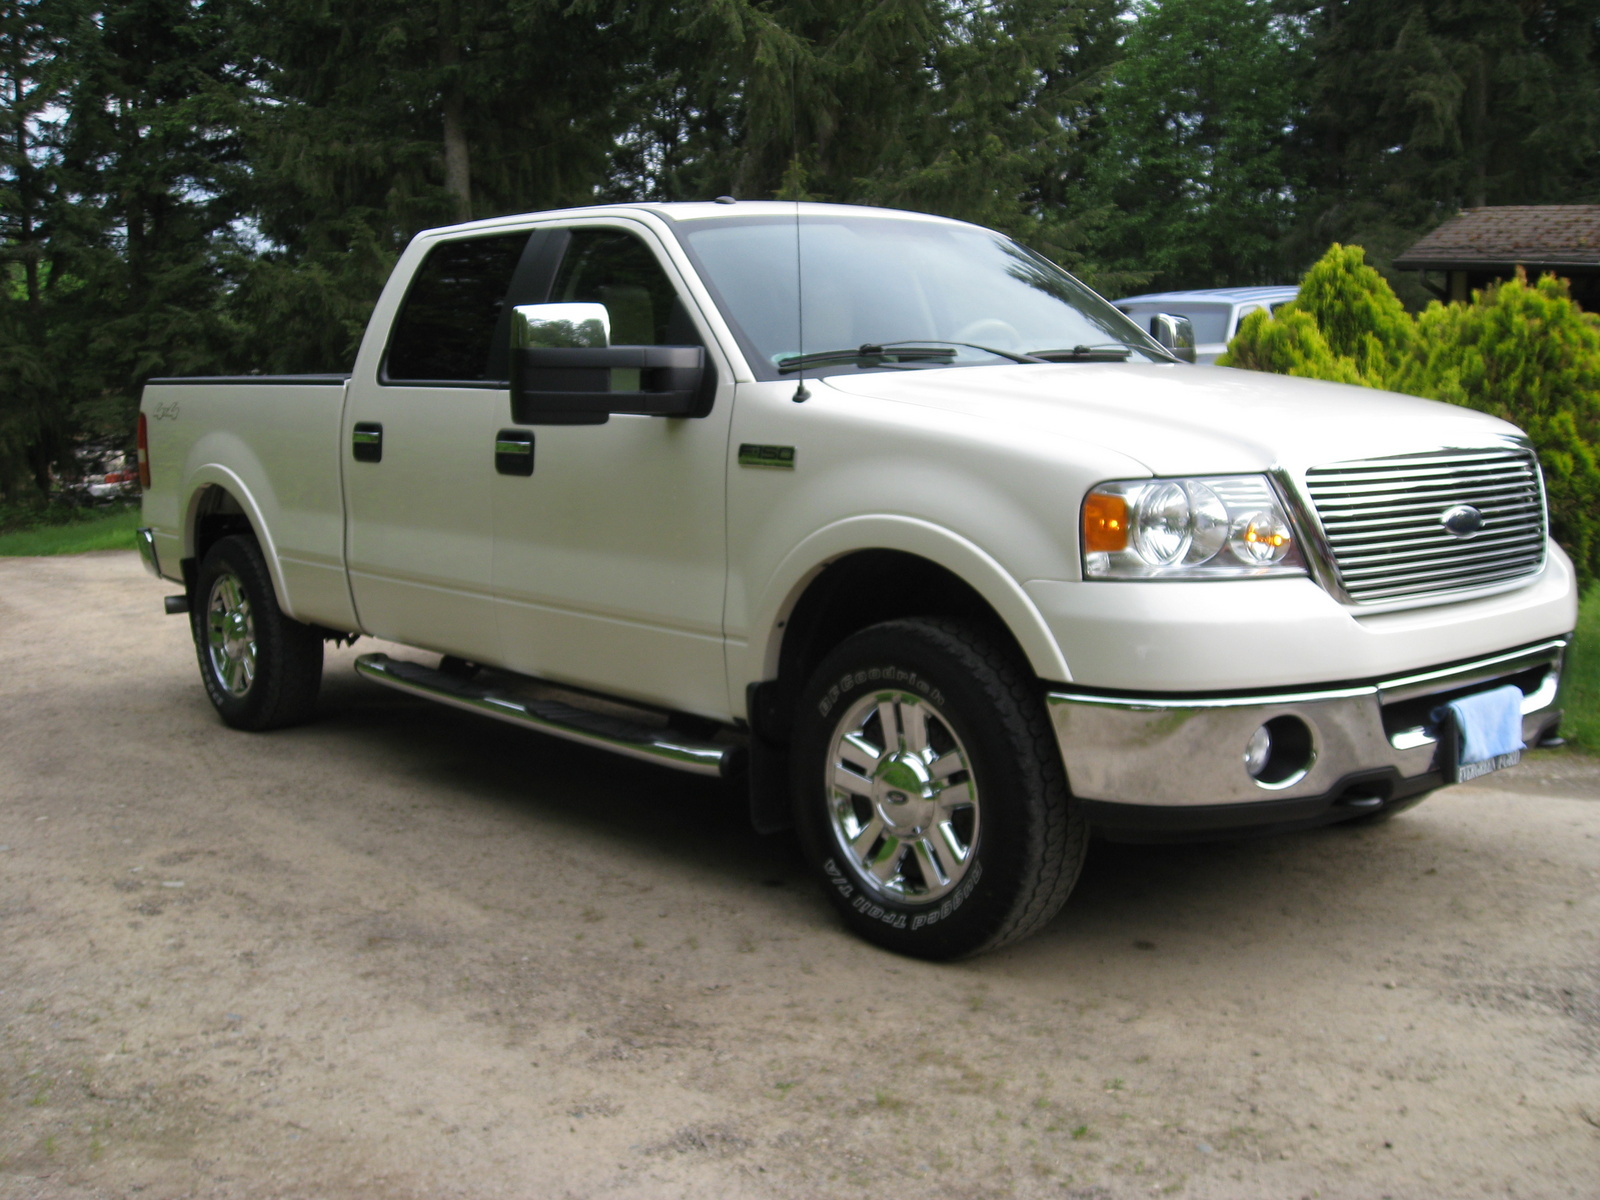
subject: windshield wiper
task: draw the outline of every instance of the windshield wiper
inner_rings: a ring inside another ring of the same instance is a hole
[[[972,343],[934,339],[922,339],[883,343],[865,343],[852,350],[823,351],[787,357],[778,364],[779,373],[785,374],[811,366],[844,363],[863,365],[884,365],[891,359],[894,363],[939,360],[947,362],[955,357],[954,347],[970,348],[1018,363],[1048,361],[1035,355],[1002,350]]]
[[[1144,347],[1124,342],[1111,342],[1092,345],[1080,345],[1070,348],[1034,350],[1029,352],[1031,360],[1055,362],[1121,362],[1126,360],[1134,349],[1144,349]]]

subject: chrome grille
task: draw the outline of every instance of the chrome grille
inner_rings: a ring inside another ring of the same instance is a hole
[[[1524,449],[1492,448],[1480,450],[1454,450],[1330,464],[1308,470],[1305,483],[1322,523],[1340,581],[1349,597],[1360,604],[1482,588],[1536,573],[1543,564],[1546,517],[1542,483],[1534,454]],[[1480,531],[1469,537],[1457,537],[1444,528],[1444,515],[1462,504],[1478,509],[1484,519]]]

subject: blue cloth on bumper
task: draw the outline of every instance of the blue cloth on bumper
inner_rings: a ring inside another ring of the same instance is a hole
[[[1447,711],[1453,718],[1460,735],[1460,762],[1464,764],[1482,762],[1523,749],[1521,713],[1522,690],[1514,685],[1507,685],[1451,701],[1435,712],[1435,719],[1443,719]]]

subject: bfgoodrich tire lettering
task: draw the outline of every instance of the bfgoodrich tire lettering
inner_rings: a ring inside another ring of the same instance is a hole
[[[931,959],[954,959],[988,950],[1031,933],[1056,914],[1077,879],[1088,836],[1081,808],[1070,795],[1036,681],[979,631],[959,623],[928,618],[886,622],[843,641],[818,668],[802,695],[792,762],[796,821],[806,849],[830,897],[848,924],[866,939],[898,952]]]
[[[320,685],[322,666],[322,640],[317,631],[284,615],[278,607],[267,566],[253,537],[234,535],[219,540],[208,551],[198,571],[192,603],[192,628],[201,675],[209,698],[225,723],[239,729],[259,731],[305,721],[312,713]]]

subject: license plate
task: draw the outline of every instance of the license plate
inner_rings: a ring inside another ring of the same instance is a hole
[[[1521,757],[1521,751],[1514,751],[1482,761],[1473,763],[1457,763],[1455,782],[1466,782],[1483,777],[1505,768],[1519,764]]]
[[[1455,715],[1445,707],[1434,711],[1434,718],[1440,722],[1441,745],[1438,760],[1447,783],[1462,783],[1481,778],[1521,762],[1521,749],[1516,749],[1474,762],[1462,762],[1467,740],[1462,734]],[[1510,700],[1520,701],[1520,693],[1513,685],[1487,693],[1465,697],[1455,702],[1455,706],[1467,706],[1479,709],[1474,718],[1481,730],[1486,721],[1503,720],[1507,727],[1497,732],[1491,727],[1479,734],[1500,745],[1521,743],[1520,703],[1513,705]]]

